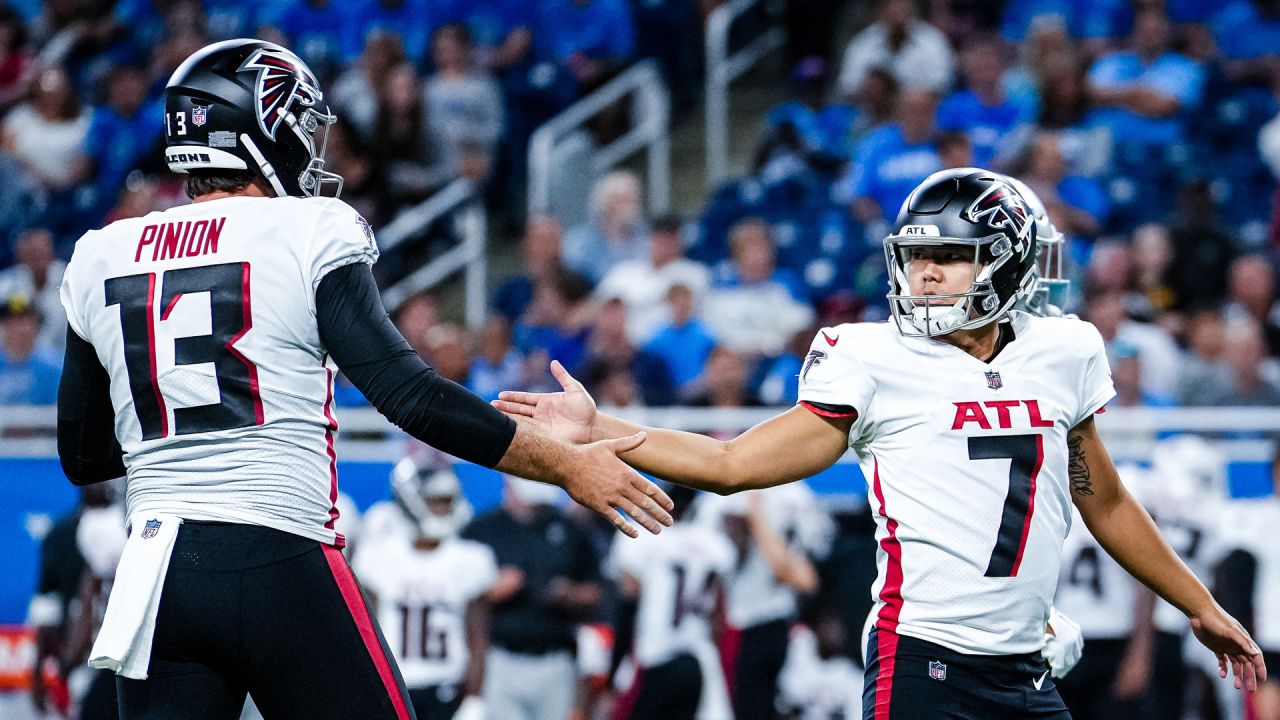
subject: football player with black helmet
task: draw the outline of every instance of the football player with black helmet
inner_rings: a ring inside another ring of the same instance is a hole
[[[295,54],[273,43],[241,38],[209,45],[192,55],[174,72],[165,92],[165,156],[171,171],[184,174],[193,204],[116,222],[79,240],[60,289],[70,328],[58,401],[59,454],[68,477],[80,486],[128,474],[129,539],[90,663],[117,672],[122,717],[238,718],[248,691],[265,717],[406,718],[413,715],[400,675],[340,549],[333,380],[340,369],[378,409],[411,435],[456,457],[564,487],[578,501],[604,514],[622,533],[638,534],[618,509],[654,533],[669,520],[670,499],[615,456],[644,442],[642,436],[581,448],[518,425],[424,364],[387,318],[370,268],[379,252],[369,223],[335,196],[342,180],[324,167],[324,136],[334,120],[315,76]]]
[[[1243,627],[1226,613],[1168,546],[1145,511],[1125,490],[1092,419],[1114,395],[1102,338],[1092,325],[1068,317],[1036,317],[1013,309],[1033,283],[1037,256],[1036,222],[1026,201],[1002,175],[973,167],[936,172],[910,193],[884,243],[892,317],[888,322],[845,324],[820,330],[800,374],[799,405],[726,441],[684,432],[647,428],[647,443],[624,456],[635,468],[670,481],[723,494],[790,482],[822,472],[852,448],[861,462],[879,529],[875,621],[868,644],[863,716],[880,720],[977,717],[1069,718],[1041,652],[1073,504],[1103,548],[1132,574],[1184,613],[1198,639],[1217,655],[1224,677],[1230,664],[1238,687],[1254,690],[1266,672],[1260,651]],[[598,411],[584,388],[557,364],[552,367],[564,389],[558,394],[503,392],[498,408],[577,443],[626,436],[643,428]]]

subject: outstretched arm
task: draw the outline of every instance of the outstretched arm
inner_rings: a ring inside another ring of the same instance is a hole
[[[355,263],[330,271],[320,282],[315,297],[319,337],[335,362],[374,407],[409,434],[456,457],[527,478],[562,486],[577,502],[604,515],[620,531],[633,537],[638,533],[614,508],[621,509],[651,532],[657,533],[661,525],[670,525],[671,502],[658,487],[621,463],[615,455],[645,441],[641,435],[580,448],[514,424],[471,392],[434,372],[411,348],[387,316],[368,264]]]
[[[798,406],[755,426],[733,440],[723,441],[695,433],[645,427],[598,412],[589,393],[556,361],[551,370],[564,389],[561,393],[545,394],[504,391],[494,405],[516,419],[558,438],[577,443],[611,440],[645,432],[645,443],[620,455],[631,467],[678,484],[723,494],[778,485],[806,478],[831,466],[845,453],[852,418],[825,418]]]
[[[1188,616],[1197,639],[1218,656],[1221,677],[1226,677],[1228,662],[1235,676],[1235,687],[1256,690],[1259,681],[1265,681],[1266,671],[1260,650],[1241,625],[1218,605],[1209,592],[1166,543],[1148,513],[1127,491],[1097,432],[1093,418],[1088,418],[1068,434],[1069,461],[1068,470],[1073,500],[1086,524],[1103,548],[1129,573]]]

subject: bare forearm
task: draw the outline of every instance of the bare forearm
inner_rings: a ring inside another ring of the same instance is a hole
[[[571,449],[566,444],[523,427],[519,427],[510,445],[495,468],[501,472],[557,485],[562,485],[563,470],[573,461]]]
[[[816,570],[808,558],[788,547],[784,538],[769,525],[766,518],[759,514],[754,513],[749,517],[752,535],[761,553],[778,581],[804,594],[816,592],[818,585],[818,578]]]
[[[1121,488],[1121,495],[1105,506],[1098,504],[1087,512],[1081,507],[1082,515],[1086,524],[1103,548],[1131,575],[1191,618],[1214,603],[1208,591],[1167,544],[1149,515],[1125,489]]]
[[[646,442],[639,447],[622,455],[622,459],[636,469],[681,485],[711,492],[726,493],[745,488],[736,487],[736,479],[730,470],[727,443],[696,433],[645,427],[600,413],[593,428],[592,441],[627,436],[643,429],[647,436]]]

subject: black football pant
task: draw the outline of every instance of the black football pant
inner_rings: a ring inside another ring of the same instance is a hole
[[[692,655],[684,654],[666,663],[649,668],[643,668],[636,679],[637,685],[633,701],[629,708],[618,714],[621,720],[694,720],[701,698],[703,679],[700,664]]]
[[[1119,700],[1112,691],[1128,646],[1128,639],[1086,638],[1083,657],[1067,676],[1058,681],[1059,690],[1075,720],[1109,720],[1116,718],[1143,720],[1149,717],[1140,698],[1133,700]]]
[[[122,720],[238,720],[248,692],[266,720],[301,718],[318,719],[404,720],[415,717],[402,678],[349,566],[339,549],[288,533],[251,525],[185,522],[179,531],[164,584],[157,619],[147,680],[117,679]]]
[[[778,678],[786,658],[790,630],[789,623],[784,620],[775,620],[742,630],[739,650],[735,655],[732,695],[735,720],[773,720],[776,716],[776,702]]]
[[[885,633],[877,628],[872,630],[868,643],[862,720],[1072,720],[1040,653],[998,656],[964,655],[934,643],[894,633]],[[1114,715],[1113,720],[1126,716]]]

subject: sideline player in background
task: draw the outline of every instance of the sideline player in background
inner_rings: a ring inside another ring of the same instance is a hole
[[[377,617],[400,667],[418,720],[483,720],[486,714],[481,694],[488,643],[488,603],[485,596],[497,581],[498,570],[494,554],[487,546],[456,537],[473,515],[458,478],[451,470],[422,467],[407,457],[394,467],[391,485],[396,504],[411,531],[394,530],[374,536],[366,535],[352,565],[375,606]]]
[[[70,326],[58,408],[59,455],[68,478],[81,486],[127,474],[131,532],[91,663],[117,670],[122,717],[237,718],[249,692],[266,718],[411,718],[405,687],[340,549],[344,538],[335,530],[337,481],[332,404],[333,376],[340,369],[378,410],[412,435],[462,459],[563,486],[576,500],[608,516],[621,532],[636,534],[617,507],[654,532],[669,519],[662,491],[617,460],[616,453],[644,441],[642,436],[580,448],[520,428],[472,394],[441,377],[421,361],[387,318],[370,270],[379,253],[370,226],[348,205],[320,193],[340,190],[341,178],[323,170],[323,136],[333,121],[314,76],[295,54],[272,43],[240,39],[214,44],[195,53],[176,70],[166,89],[166,159],[171,170],[186,175],[186,193],[196,202],[89,232],[77,244],[60,290]]]
[[[695,499],[694,491],[679,486],[668,491],[677,506],[672,513],[676,523],[659,536],[641,538],[638,542],[614,543],[606,567],[618,582],[632,617],[621,620],[614,650],[615,661],[630,653],[636,670],[629,691],[621,698],[614,714],[614,720],[695,720],[708,683],[724,683],[723,676],[707,677],[703,670],[703,659],[715,658],[718,634],[723,627],[725,606],[724,584],[735,563],[736,551],[724,535],[701,524],[684,520]]]
[[[635,468],[680,484],[725,493],[792,482],[822,472],[852,447],[860,456],[879,524],[876,623],[870,635],[864,718],[1069,717],[1040,655],[1073,502],[1100,545],[1128,571],[1184,613],[1198,639],[1217,655],[1223,677],[1231,667],[1237,687],[1254,691],[1266,672],[1259,648],[1164,542],[1151,519],[1122,485],[1092,419],[1113,395],[1102,338],[1092,326],[1074,319],[1038,317],[1010,310],[1031,285],[1036,258],[1034,222],[1023,198],[998,174],[968,167],[934,174],[912,192],[885,242],[892,319],[885,323],[848,324],[820,330],[801,372],[799,405],[727,442],[685,432],[650,428],[645,445],[623,455]],[[581,385],[556,364],[552,366],[565,391],[553,394],[506,392],[497,407],[559,437],[581,442],[631,435],[639,426],[599,412]]]

